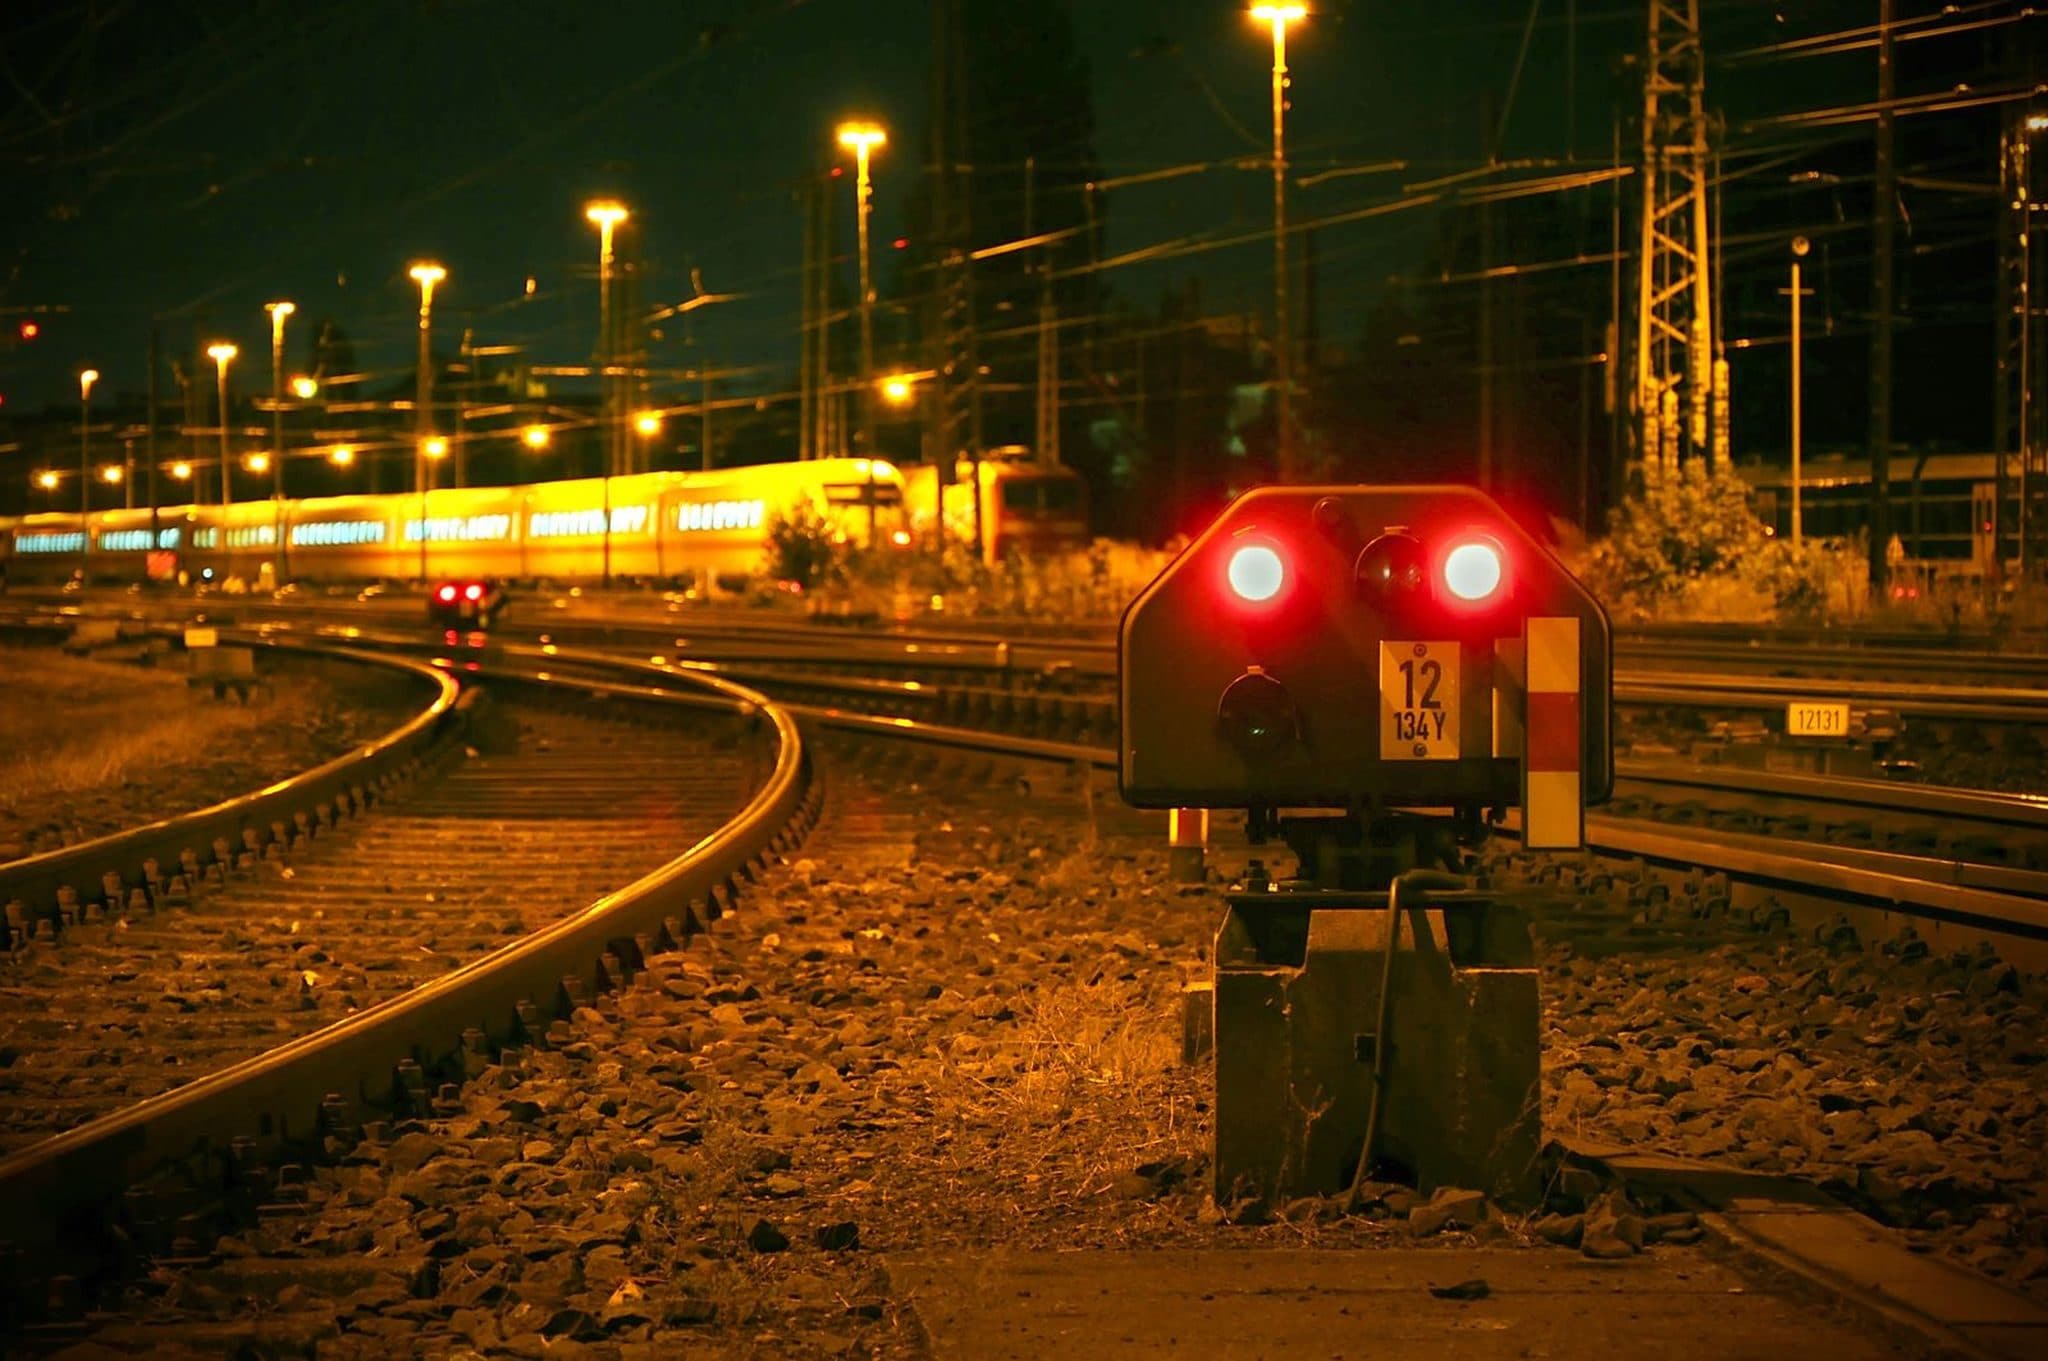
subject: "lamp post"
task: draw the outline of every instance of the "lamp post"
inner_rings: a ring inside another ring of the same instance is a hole
[[[886,144],[886,134],[878,124],[851,120],[837,128],[838,144],[854,151],[856,159],[857,246],[860,294],[859,315],[861,349],[861,370],[860,453],[873,456],[873,399],[874,395],[872,311],[874,296],[871,279],[869,218],[871,213],[870,155],[873,149]]]
[[[279,563],[278,584],[282,584],[288,573],[282,506],[284,493],[282,482],[284,459],[282,423],[283,377],[282,371],[283,341],[286,319],[296,311],[291,301],[274,301],[264,305],[271,318],[272,399],[273,437],[270,463],[273,483],[273,518],[275,545]]]
[[[1274,351],[1277,394],[1276,419],[1276,455],[1278,479],[1284,483],[1295,479],[1295,438],[1292,395],[1292,353],[1286,235],[1284,126],[1285,92],[1288,85],[1285,46],[1287,24],[1304,18],[1306,9],[1299,3],[1259,3],[1250,8],[1251,17],[1271,25],[1273,56],[1271,87],[1273,146],[1275,329]]]
[[[615,228],[629,217],[627,209],[617,201],[601,200],[586,204],[585,218],[598,227],[600,236],[600,334],[599,357],[601,366],[599,424],[604,434],[605,463],[603,477],[603,583],[607,589],[611,583],[611,534],[610,479],[617,472],[622,439],[621,428],[612,411],[614,350],[611,315],[611,283],[613,268],[613,238]]]
[[[1790,430],[1789,434],[1791,474],[1790,532],[1795,549],[1803,542],[1802,507],[1803,376],[1803,298],[1807,291],[1802,288],[1802,261],[1810,249],[1808,239],[1802,235],[1794,238],[1791,244],[1790,278],[1791,338],[1790,411]]]
[[[81,453],[80,501],[81,529],[85,528],[82,518],[89,513],[91,480],[89,458],[90,451],[89,434],[90,408],[90,396],[92,388],[101,376],[96,369],[86,368],[79,373],[81,400],[80,447]]]
[[[219,400],[221,404],[221,527],[218,532],[221,539],[215,546],[221,557],[221,578],[227,574],[227,510],[236,497],[233,493],[233,478],[227,467],[227,363],[241,352],[223,340],[218,340],[207,347],[207,358],[213,359],[213,371],[219,385]]]
[[[446,270],[436,262],[422,261],[411,265],[408,276],[420,286],[416,399],[416,428],[415,461],[416,491],[419,501],[419,579],[424,585],[427,573],[427,496],[430,482],[429,445],[434,438],[431,406],[432,394],[432,373],[430,347],[432,298],[435,286],[446,278]]]

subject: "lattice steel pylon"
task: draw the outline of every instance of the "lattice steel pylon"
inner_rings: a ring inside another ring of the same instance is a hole
[[[1727,376],[1712,289],[1709,195],[1711,167],[1704,99],[1704,66],[1697,0],[1650,0],[1643,122],[1643,204],[1641,213],[1633,410],[1638,468],[1646,488],[1676,474],[1685,460],[1704,458],[1712,470],[1728,459]]]

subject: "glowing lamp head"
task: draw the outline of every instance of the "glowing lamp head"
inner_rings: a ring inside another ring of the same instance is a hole
[[[426,458],[432,460],[439,460],[445,458],[448,453],[448,441],[444,438],[438,436],[429,438],[422,442],[421,451]]]
[[[837,130],[837,140],[842,147],[864,153],[886,143],[886,133],[879,125],[864,121],[850,121],[840,125]]]
[[[100,378],[99,370],[88,368],[80,372],[79,377],[82,398],[89,397],[92,387]]]
[[[551,441],[551,433],[546,426],[535,424],[524,427],[521,433],[521,439],[524,445],[530,449],[539,450],[547,448]]]
[[[52,471],[41,471],[36,478],[37,485],[44,490],[55,490],[60,482],[59,475]]]
[[[269,469],[271,462],[270,458],[267,454],[256,453],[248,456],[244,462],[245,469],[253,473],[262,473]]]
[[[607,231],[628,218],[628,211],[623,204],[609,200],[602,200],[589,203],[585,209],[586,220]]]
[[[1251,6],[1249,13],[1253,19],[1280,27],[1303,19],[1306,14],[1305,6],[1298,3],[1261,3]]]
[[[886,401],[894,405],[901,406],[907,404],[913,396],[912,381],[905,375],[891,375],[881,381],[881,392]]]
[[[662,417],[660,413],[652,411],[643,411],[635,416],[634,425],[636,432],[644,437],[652,437],[659,434],[662,428]]]
[[[1456,544],[1444,558],[1442,572],[1444,586],[1454,598],[1467,603],[1477,604],[1494,597],[1504,584],[1505,572],[1501,549],[1489,540],[1469,539]]]
[[[1232,591],[1243,601],[1256,604],[1268,602],[1278,595],[1286,579],[1285,565],[1278,552],[1268,545],[1255,543],[1240,546],[1233,551],[1227,565],[1226,576]]]
[[[101,471],[101,480],[110,485],[122,483],[124,476],[123,468],[119,465],[105,465]]]
[[[319,388],[318,380],[314,377],[301,375],[292,379],[291,386],[294,396],[301,400],[309,400],[317,395]]]
[[[190,463],[185,461],[177,461],[170,466],[170,473],[173,479],[181,481],[189,481],[192,476],[192,467]]]
[[[349,445],[338,445],[331,449],[328,456],[331,463],[339,467],[346,467],[351,466],[355,459],[355,450]]]
[[[223,368],[238,355],[238,347],[231,343],[223,342],[217,342],[208,346],[206,351],[207,355]]]
[[[435,285],[446,279],[447,273],[444,267],[435,262],[419,262],[411,266],[408,271],[408,276],[415,282],[430,290]]]

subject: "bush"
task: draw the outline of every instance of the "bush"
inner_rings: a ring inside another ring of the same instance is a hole
[[[833,524],[813,506],[803,501],[785,515],[779,511],[771,512],[767,521],[767,571],[774,580],[794,582],[809,592],[846,579],[850,550]]]
[[[1665,482],[1610,512],[1607,537],[1575,554],[1572,566],[1620,622],[1681,619],[1709,622],[1757,622],[1789,616],[1811,618],[1838,617],[1860,610],[1864,594],[1862,557],[1854,547],[1808,541],[1797,548],[1774,537],[1749,508],[1749,487],[1729,469],[1711,475],[1697,462]]]

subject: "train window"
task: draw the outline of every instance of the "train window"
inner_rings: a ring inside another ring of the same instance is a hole
[[[1051,512],[1071,512],[1078,509],[1080,502],[1080,486],[1076,480],[1064,478],[1010,478],[1001,483],[1003,509],[1014,512],[1046,511]]]

